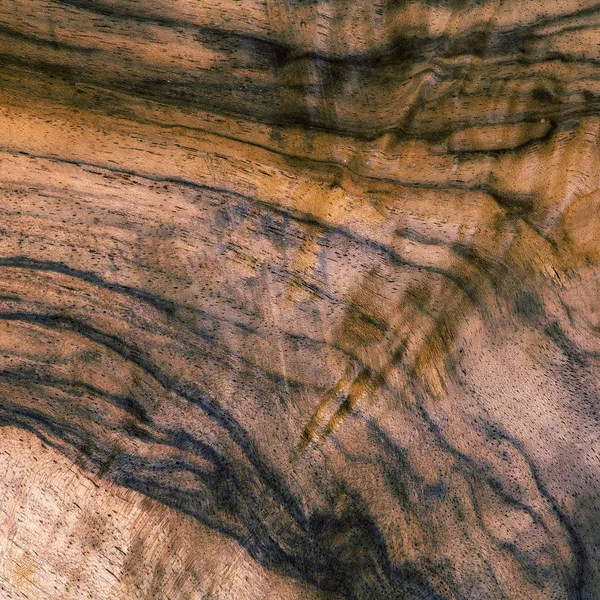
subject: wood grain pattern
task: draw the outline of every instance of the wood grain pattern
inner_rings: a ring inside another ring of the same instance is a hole
[[[600,596],[599,360],[600,162],[600,6],[586,0],[380,0],[352,3],[335,0],[198,1],[186,0],[7,0],[0,4],[0,464],[0,590],[6,598],[73,599],[438,599],[592,600]]]

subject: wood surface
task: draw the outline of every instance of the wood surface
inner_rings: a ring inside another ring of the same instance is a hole
[[[600,5],[582,0],[0,0],[0,599],[5,600],[253,600],[597,600],[600,596]]]

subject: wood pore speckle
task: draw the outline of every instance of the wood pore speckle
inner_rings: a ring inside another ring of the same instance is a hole
[[[264,0],[3,0],[0,4],[0,600],[597,600],[600,590],[600,7],[588,0]]]

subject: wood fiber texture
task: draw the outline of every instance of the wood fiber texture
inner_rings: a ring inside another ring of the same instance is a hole
[[[0,0],[0,600],[597,600],[600,596],[600,4],[584,0]]]

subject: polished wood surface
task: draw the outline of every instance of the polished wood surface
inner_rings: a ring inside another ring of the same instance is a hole
[[[353,3],[340,0],[5,0],[0,3],[0,477],[0,597],[44,600],[130,599],[591,600],[600,597],[600,294],[600,6],[585,0],[379,0]]]

